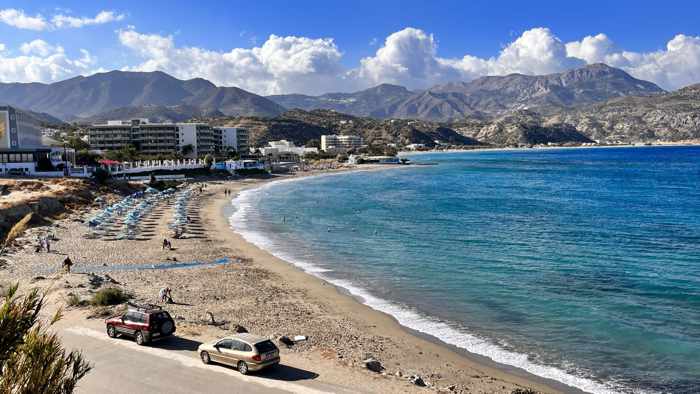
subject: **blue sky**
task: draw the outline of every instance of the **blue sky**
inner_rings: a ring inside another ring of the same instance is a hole
[[[262,94],[301,92],[306,93],[361,89],[384,82],[402,84],[414,89],[454,80],[468,80],[484,75],[513,73],[538,74],[557,72],[595,62],[605,62],[671,90],[700,81],[700,2],[594,1],[571,3],[560,1],[517,2],[513,1],[316,1],[129,1],[109,2],[65,1],[0,1],[0,81],[51,82],[74,76],[115,69],[152,71],[159,68],[180,78],[204,77],[220,85],[233,85]]]

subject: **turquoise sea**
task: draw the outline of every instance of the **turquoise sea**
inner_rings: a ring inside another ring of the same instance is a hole
[[[340,174],[277,182],[243,193],[233,201],[232,226],[247,239],[302,268],[352,292],[370,306],[395,316],[401,324],[493,360],[594,393],[634,392],[700,393],[700,147],[642,147],[628,148],[492,151],[411,155],[413,162],[433,162],[437,165]]]

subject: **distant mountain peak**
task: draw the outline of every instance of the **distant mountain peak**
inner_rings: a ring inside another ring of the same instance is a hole
[[[145,106],[167,107],[174,106],[185,106],[198,107],[204,110],[217,110],[226,115],[249,115],[272,116],[282,113],[285,109],[281,106],[265,98],[235,87],[219,87],[201,77],[183,81],[162,71],[144,72],[115,70],[87,76],[81,76],[50,84],[28,84],[18,83],[10,84],[0,83],[0,101],[33,111],[47,113],[65,120],[84,117],[93,117],[99,114],[123,108],[131,108],[121,113],[139,113],[134,108]]]

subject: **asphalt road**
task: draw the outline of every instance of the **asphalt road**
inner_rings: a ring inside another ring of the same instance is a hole
[[[350,391],[344,388],[332,386],[314,380],[318,375],[314,373],[289,366],[281,365],[269,371],[247,376],[242,375],[232,368],[219,365],[204,365],[199,359],[195,349],[200,343],[177,337],[169,338],[147,346],[139,346],[129,339],[110,339],[105,333],[92,328],[72,327],[61,330],[60,334],[66,348],[82,350],[83,354],[93,366],[93,370],[79,382],[77,393],[167,393],[172,394],[183,393],[248,393],[252,394],[293,393],[341,393]]]

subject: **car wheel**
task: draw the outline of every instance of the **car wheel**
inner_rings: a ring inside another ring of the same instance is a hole
[[[204,351],[200,353],[200,357],[203,363],[206,364],[210,364],[211,362],[210,356],[209,356],[208,352]]]
[[[239,361],[237,368],[240,373],[244,375],[248,374],[248,368],[247,364],[243,361]]]
[[[138,345],[144,345],[145,343],[145,339],[142,333],[143,332],[138,331],[135,336],[135,340]]]
[[[107,333],[110,338],[116,338],[117,336],[116,330],[114,326],[110,325],[108,326],[107,327]]]

